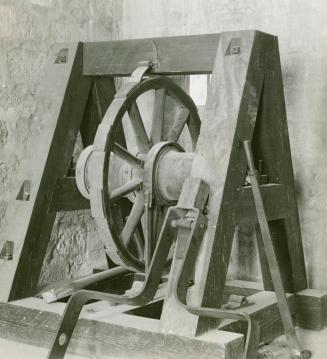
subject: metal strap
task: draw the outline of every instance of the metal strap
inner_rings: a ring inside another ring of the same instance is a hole
[[[206,217],[198,211],[198,212],[193,218],[193,225],[185,232],[185,226],[183,236],[179,235],[177,240],[177,247],[176,254],[179,252],[181,255],[176,255],[176,260],[180,261],[179,269],[174,290],[174,296],[177,303],[189,312],[197,316],[211,318],[238,320],[247,322],[247,332],[242,359],[254,359],[257,355],[260,336],[260,328],[258,324],[248,313],[240,311],[196,306],[187,305],[187,293],[190,276],[195,263],[201,241],[198,239],[203,236],[203,232],[206,228],[202,226],[206,223]],[[177,251],[180,245],[183,249],[182,251]],[[182,241],[185,243],[178,243],[178,242]]]
[[[141,61],[143,62],[139,62],[136,68],[131,75],[128,80],[126,84],[116,93],[115,98],[123,98],[127,96],[128,94],[132,89],[133,88],[140,83],[142,79],[145,74],[146,73],[151,70],[152,65],[152,61]]]
[[[157,245],[143,286],[139,292],[122,295],[85,290],[80,290],[73,294],[68,302],[54,341],[48,355],[47,359],[62,359],[65,354],[80,313],[84,305],[93,300],[109,300],[114,302],[135,305],[143,305],[149,303],[153,298],[157,290],[163,272],[170,248],[179,230],[180,226],[188,228],[188,235],[183,238],[187,241],[182,244],[179,257],[182,263],[174,291],[176,300],[190,312],[196,315],[214,318],[223,318],[247,321],[248,325],[248,329],[244,351],[242,359],[252,359],[256,356],[260,333],[260,329],[258,325],[247,313],[211,308],[192,307],[186,304],[186,296],[188,285],[188,277],[190,273],[190,269],[195,262],[199,240],[205,230],[206,218],[197,207],[191,209],[175,206],[177,207],[170,207],[167,213]],[[189,195],[194,195],[194,199],[198,197],[197,192]]]
[[[93,300],[103,300],[117,303],[140,306],[147,304],[153,299],[158,289],[163,271],[165,267],[170,248],[176,236],[173,232],[177,233],[177,229],[171,228],[170,224],[172,220],[179,219],[174,207],[169,207],[158,242],[148,271],[143,286],[139,291],[121,295],[87,290],[79,290],[73,294],[67,304],[55,338],[48,355],[47,359],[60,359],[64,358],[67,348],[74,330],[82,308],[89,302]],[[132,272],[134,268],[126,268]]]
[[[295,359],[298,358],[306,358],[309,351],[301,352],[298,340],[289,308],[278,264],[273,245],[271,236],[260,190],[258,183],[257,176],[258,174],[255,168],[251,146],[251,142],[247,140],[248,141],[243,141],[243,145],[249,170],[249,175],[251,180],[251,184],[259,225],[261,232],[265,251],[278,303],[280,313],[290,353],[290,357]]]
[[[221,306],[222,309],[233,310],[245,307],[247,307],[254,304],[254,302],[249,302],[247,298],[247,297],[234,294],[231,294],[227,303]]]

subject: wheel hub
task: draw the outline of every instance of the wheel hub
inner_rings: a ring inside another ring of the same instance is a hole
[[[108,172],[108,187],[112,198],[117,196],[118,192],[111,188],[123,187],[132,182],[133,183],[143,182],[141,189],[145,195],[152,194],[156,201],[162,205],[172,205],[176,203],[179,197],[184,181],[190,175],[192,163],[194,158],[194,153],[189,152],[185,152],[179,144],[170,142],[160,142],[152,147],[146,156],[139,156],[144,162],[143,168],[139,169],[135,169],[127,166],[125,162],[117,157]],[[90,186],[92,169],[92,145],[83,150],[78,160],[76,168],[76,180],[79,191],[84,197],[89,198],[90,194]],[[124,194],[132,201],[134,197],[128,193]]]

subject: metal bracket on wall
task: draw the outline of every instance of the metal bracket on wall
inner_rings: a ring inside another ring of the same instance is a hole
[[[0,253],[0,259],[5,260],[13,260],[14,246],[14,242],[12,241],[6,241],[4,244],[2,249]]]
[[[22,185],[17,195],[16,200],[25,201],[29,201],[30,198],[31,182],[30,180],[25,180]]]

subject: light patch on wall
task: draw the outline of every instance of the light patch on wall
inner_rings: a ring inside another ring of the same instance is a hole
[[[17,14],[14,8],[13,4],[1,4],[0,7],[0,35],[1,39],[8,38],[12,38],[12,37],[16,30],[18,26]]]
[[[190,95],[197,106],[204,106],[206,102],[207,96],[207,91],[210,80],[211,75],[191,75],[190,78]]]
[[[53,0],[30,0],[30,2],[34,5],[38,5],[44,7],[52,7],[53,3]]]

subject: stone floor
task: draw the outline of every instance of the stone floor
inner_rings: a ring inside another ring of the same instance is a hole
[[[47,354],[47,349],[10,341],[6,340],[0,338],[0,359],[45,359]],[[326,359],[327,355],[327,327],[321,331],[299,330],[298,333],[299,339],[303,348],[311,350],[313,359]],[[280,337],[273,342],[273,343],[262,348],[266,353],[266,359],[288,359],[288,352],[285,343],[285,337]],[[66,355],[64,359],[78,359],[83,358],[75,355]],[[89,359],[106,359],[103,357],[93,356]],[[111,357],[110,359],[116,359]]]
[[[299,341],[303,349],[309,349],[312,353],[312,359],[327,359],[327,328],[322,329],[324,330],[319,331],[305,330],[301,329],[297,330]],[[288,352],[286,345],[285,337],[283,336],[275,340],[270,344],[260,349],[264,349],[268,354],[273,353],[273,356],[266,355],[267,359],[289,359]]]

